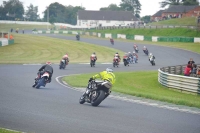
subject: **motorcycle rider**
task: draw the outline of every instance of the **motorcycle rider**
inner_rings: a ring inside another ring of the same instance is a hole
[[[149,62],[151,58],[155,59],[155,57],[151,52],[149,55]]]
[[[116,54],[115,53],[113,61],[115,61],[116,57],[118,62],[118,65],[121,59],[119,54],[118,53],[117,51]]]
[[[138,56],[134,50],[133,53],[133,58],[135,58],[135,63],[139,63],[137,62],[138,60]]]
[[[110,42],[113,43],[114,41],[114,39],[112,38],[110,38]]]
[[[146,46],[144,46],[143,49],[144,52],[148,50]]]
[[[78,32],[76,36],[77,40],[80,39],[80,36]]]
[[[93,53],[90,57],[90,61],[94,60],[95,63],[97,59],[96,53],[94,51]]]
[[[41,67],[38,71],[40,71],[38,73],[40,76],[44,74],[46,72],[50,73],[49,74],[49,77],[47,82],[50,83],[51,82],[51,78],[53,74],[53,67],[51,66],[51,62],[46,62],[46,64]],[[36,81],[32,87],[35,87],[37,85]],[[36,78],[35,81],[37,80]]]
[[[61,62],[63,60],[65,60],[65,65],[67,65],[69,61],[69,58],[67,52],[62,58]]]
[[[115,76],[113,72],[113,69],[112,68],[108,68],[104,71],[100,72],[100,73],[93,76],[89,79],[89,83],[90,82],[95,79],[100,78],[101,80],[110,82],[112,85],[114,84],[116,80]],[[90,89],[88,85],[86,92],[83,94],[84,97],[90,93]],[[109,94],[110,96],[111,91],[111,89],[109,93],[108,91],[108,94],[104,97],[106,98]],[[106,87],[104,86],[99,86],[102,87]]]

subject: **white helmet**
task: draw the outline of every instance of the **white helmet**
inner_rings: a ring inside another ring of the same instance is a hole
[[[148,54],[151,56],[152,56],[152,53]]]
[[[146,46],[143,47],[146,48]]]
[[[131,54],[131,52],[127,52],[130,54]]]
[[[107,72],[111,72],[112,74],[113,70],[112,68],[107,68],[106,70]]]
[[[135,54],[135,51],[133,51],[133,54]]]

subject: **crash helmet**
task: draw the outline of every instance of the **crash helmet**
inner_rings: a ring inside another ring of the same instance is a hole
[[[135,54],[135,51],[133,51],[133,54]]]
[[[113,73],[113,69],[111,68],[106,68],[106,71],[112,73]]]
[[[96,54],[94,51],[93,54]]]
[[[46,62],[46,65],[51,65],[51,62],[47,61],[49,62]]]
[[[118,52],[115,53],[118,54]]]
[[[143,47],[146,48],[146,46]]]
[[[152,56],[154,54],[151,53],[148,55]]]

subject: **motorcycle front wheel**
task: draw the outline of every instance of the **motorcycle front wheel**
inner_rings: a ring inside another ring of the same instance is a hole
[[[105,96],[105,92],[102,90],[98,90],[100,91],[94,91],[96,92],[92,94],[91,99],[91,105],[93,106],[97,106],[104,100]]]

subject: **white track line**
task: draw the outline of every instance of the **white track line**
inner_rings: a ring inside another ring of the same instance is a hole
[[[194,111],[190,109],[186,109],[182,108],[169,106],[167,105],[163,105],[158,103],[154,103],[141,100],[137,100],[129,98],[122,96],[117,96],[111,95],[107,98],[115,99],[116,100],[120,100],[122,101],[134,103],[141,104],[149,106],[157,107],[159,108],[171,110],[182,112],[194,114],[200,115],[200,110],[198,111]],[[62,76],[56,77],[56,81],[61,85],[63,86],[71,89],[74,90],[81,92],[83,92],[86,90],[83,88],[76,88],[69,86],[66,82],[65,84],[65,81],[63,85],[58,79],[66,76],[73,76],[71,75],[64,75]],[[75,75],[81,75],[79,74],[72,74]]]

